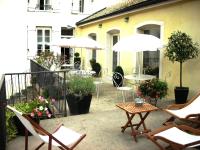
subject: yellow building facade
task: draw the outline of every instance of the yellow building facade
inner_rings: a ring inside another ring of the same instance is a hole
[[[144,62],[138,59],[143,57],[143,53],[125,52],[122,51],[117,53],[113,53],[112,47],[116,42],[125,37],[132,35],[136,33],[146,33],[154,35],[160,38],[164,43],[166,45],[168,41],[168,37],[170,36],[172,32],[179,30],[186,33],[191,36],[194,42],[198,42],[200,45],[200,0],[170,0],[168,1],[164,1],[156,4],[150,5],[120,13],[97,19],[92,19],[88,21],[84,21],[77,23],[76,36],[83,37],[95,37],[96,41],[102,45],[104,49],[100,50],[96,50],[96,61],[100,63],[103,69],[107,69],[109,74],[111,74],[113,70],[114,65],[118,65],[122,66],[125,74],[129,74],[133,73],[133,70],[137,68],[138,61]],[[169,88],[168,94],[168,98],[174,98],[174,87],[179,85],[179,73],[180,67],[178,62],[173,63],[168,60],[168,58],[164,57],[165,47],[159,51],[159,78],[167,81]],[[183,63],[183,86],[188,86],[190,90],[189,91],[189,98],[194,95],[198,93],[200,89],[200,55],[197,59],[189,60]],[[90,68],[90,64],[89,61],[92,57],[92,50],[82,50],[82,60],[84,60],[84,68]]]

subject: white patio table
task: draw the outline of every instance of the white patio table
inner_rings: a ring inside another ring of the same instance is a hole
[[[95,71],[87,70],[70,70],[69,74],[70,73],[71,74],[78,75],[87,76],[91,76],[95,74],[96,72]]]
[[[142,74],[132,74],[130,75],[125,75],[124,78],[128,80],[133,80],[137,82],[140,81],[150,80],[156,77],[157,76]]]
[[[143,74],[132,74],[130,75],[125,75],[124,77],[127,81],[128,79],[128,82],[136,86],[134,87],[137,89],[139,84],[144,81],[154,79],[152,78],[156,78],[156,76]]]

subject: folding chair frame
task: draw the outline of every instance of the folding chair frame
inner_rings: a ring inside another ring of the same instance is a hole
[[[200,144],[200,141],[196,141],[188,144],[182,145],[177,143],[173,141],[171,141],[165,138],[160,136],[156,136],[156,134],[171,128],[174,127],[180,128],[179,129],[196,135],[200,135],[200,130],[196,129],[193,128],[185,125],[178,125],[180,126],[174,125],[169,125],[167,126],[166,126],[159,128],[156,130],[152,132],[150,132],[146,134],[147,138],[148,138],[159,147],[160,150],[164,150],[170,148],[172,148],[174,150],[181,150],[187,147],[193,146],[197,144]],[[160,140],[164,142],[169,144],[169,146],[165,147],[164,147],[157,141],[159,140]]]
[[[45,135],[49,137],[48,146],[48,150],[51,150],[52,148],[52,140],[53,140],[59,144],[61,145],[59,146],[58,147],[62,150],[73,150],[80,142],[86,135],[87,134],[82,134],[77,141],[74,142],[76,143],[71,144],[70,147],[67,146],[61,142],[55,137],[50,133],[43,128],[29,117],[28,115],[22,114],[22,116],[28,120],[31,124],[37,133],[41,135]],[[25,126],[25,150],[28,150],[28,130]],[[39,150],[45,143],[46,142],[42,142],[35,150]],[[59,130],[60,127],[64,125],[62,124],[61,124],[54,130],[53,134],[54,133],[58,130]],[[11,106],[7,107],[10,109],[9,107]]]
[[[174,114],[168,111],[168,110],[172,109],[170,110],[176,110],[181,109],[189,105],[194,101],[196,100],[196,98],[200,96],[200,92],[199,94],[195,96],[190,100],[187,103],[183,104],[174,104],[170,105],[165,109],[162,110],[172,115],[171,117],[166,120],[163,124],[164,125],[174,122],[175,119],[177,118],[181,120],[190,121],[198,125],[199,127],[200,125],[200,113],[198,114],[190,114],[184,118],[179,118],[181,117],[177,116]]]

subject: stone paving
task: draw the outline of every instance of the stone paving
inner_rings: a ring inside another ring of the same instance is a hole
[[[100,96],[98,101],[94,93],[89,114],[70,116],[61,118],[57,118],[41,121],[41,126],[42,126],[49,131],[52,131],[58,124],[63,123],[67,127],[71,128],[78,132],[87,134],[86,138],[74,149],[78,150],[157,150],[158,148],[149,140],[144,136],[138,136],[138,142],[136,143],[133,138],[130,134],[130,129],[127,129],[123,134],[121,131],[121,126],[125,124],[127,120],[125,112],[115,106],[117,103],[122,102],[119,97],[117,99],[116,89],[110,84],[105,84],[101,86],[101,90]],[[169,117],[169,115],[160,110],[155,112],[150,113],[150,114],[146,120],[147,127],[153,130],[161,126],[164,121]],[[7,150],[24,149],[24,137],[20,136],[7,143]],[[40,143],[40,141],[36,139],[31,135],[29,138],[29,149],[32,150],[36,145]],[[167,100],[163,100],[158,102],[157,106],[161,108],[164,107],[170,103],[172,103],[172,101]],[[41,150],[47,150],[47,145],[41,148]],[[134,121],[138,122],[138,117]],[[53,148],[56,150],[58,148]]]

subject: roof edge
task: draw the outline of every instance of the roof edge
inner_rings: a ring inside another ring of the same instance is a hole
[[[182,0],[175,1],[173,0],[149,0],[151,1],[146,1],[130,6],[125,8],[121,10],[116,11],[112,13],[103,15],[89,20],[84,21],[86,18],[85,18],[81,20],[76,23],[77,26],[83,26],[87,24],[90,24],[92,22],[97,22],[101,20],[103,20],[107,18],[109,19],[110,18],[114,16],[119,16],[123,15],[127,13],[129,13],[135,10],[135,11],[138,10],[144,9],[145,7],[149,6],[148,8],[153,5],[159,4],[163,3],[161,4],[170,3],[168,2],[173,3],[180,1]],[[107,8],[105,8],[101,10],[100,10],[97,12],[87,17],[87,18],[103,10]]]

